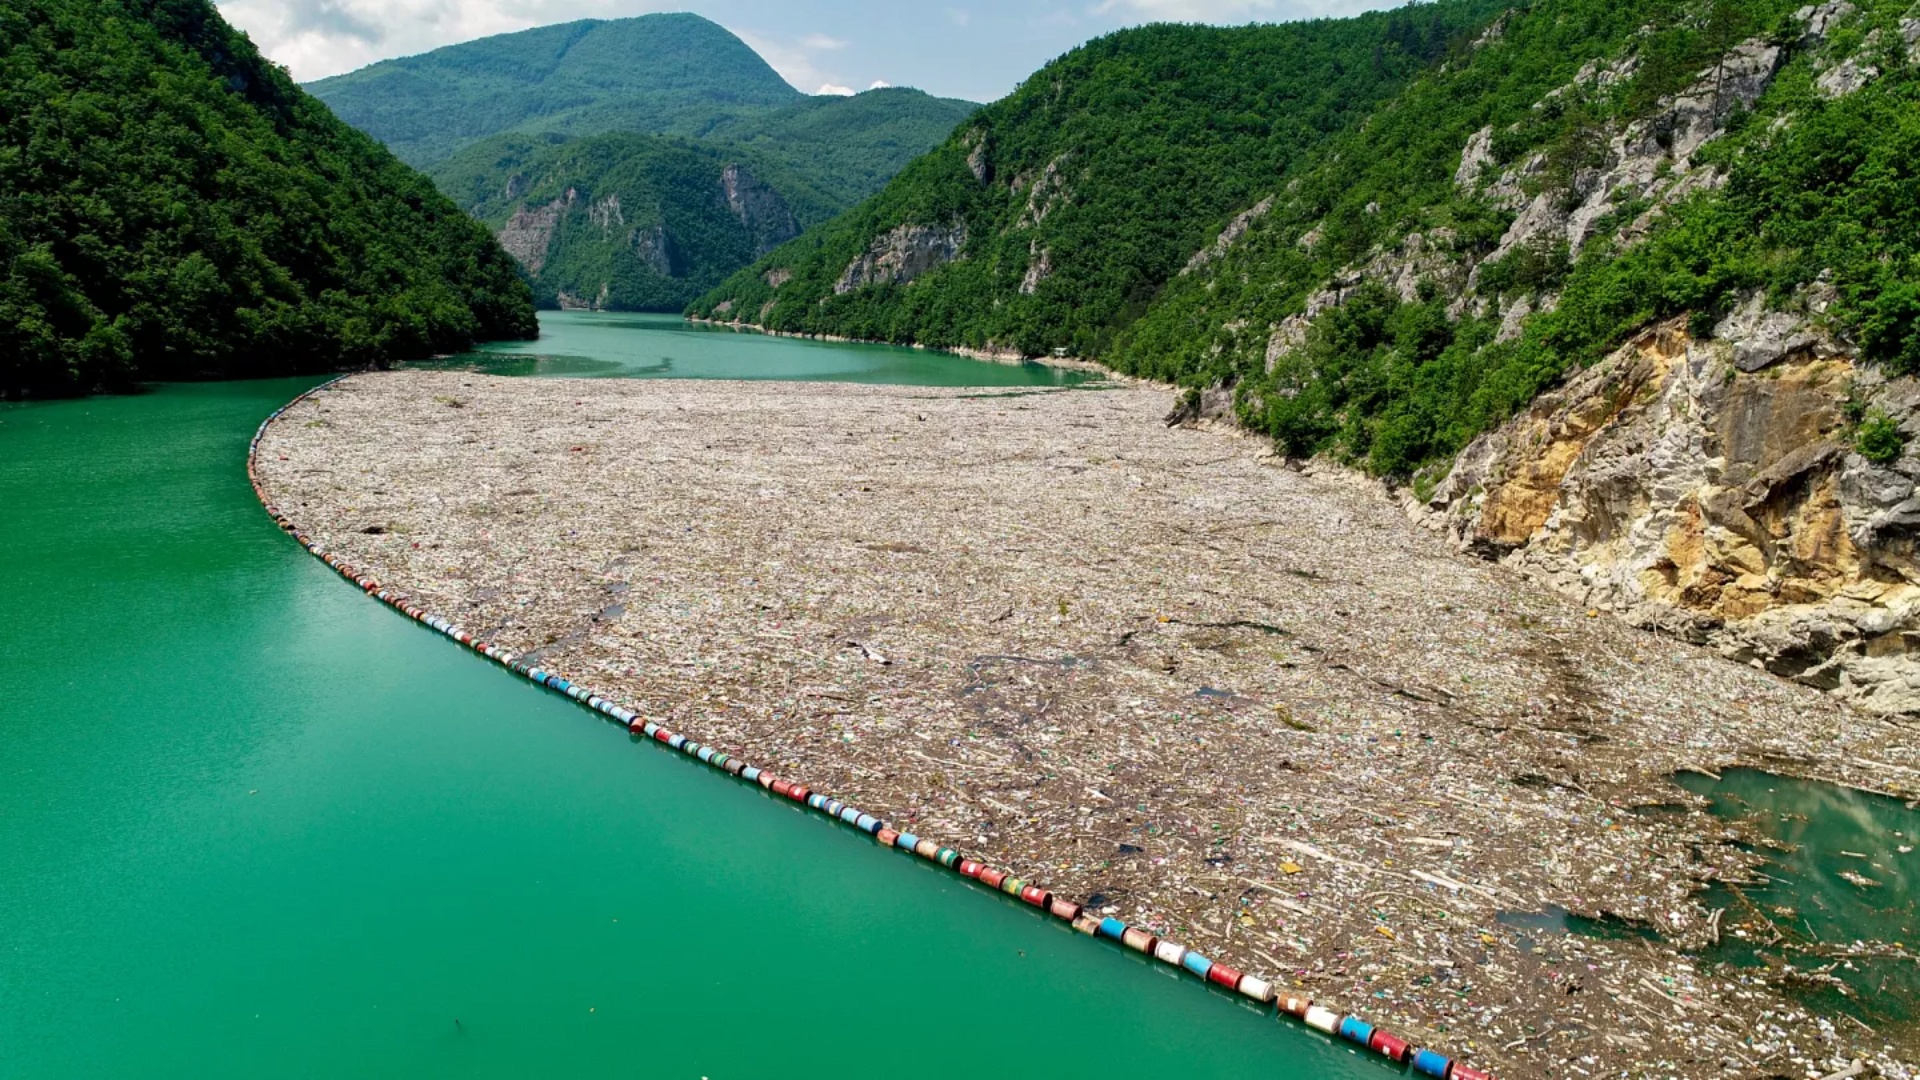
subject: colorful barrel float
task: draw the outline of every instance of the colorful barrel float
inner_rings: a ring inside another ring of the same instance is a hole
[[[1316,1005],[1308,1008],[1303,1019],[1307,1026],[1330,1035],[1337,1035],[1342,1016],[1330,1010]]]

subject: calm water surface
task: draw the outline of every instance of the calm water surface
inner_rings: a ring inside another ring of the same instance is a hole
[[[1033,363],[1001,363],[973,360],[937,352],[876,345],[834,343],[775,337],[725,327],[691,323],[671,315],[576,312],[541,312],[542,337],[537,341],[492,343],[445,363],[495,374],[582,377],[805,380],[937,386],[1030,387],[1063,386],[1092,381],[1092,374]]]
[[[528,1077],[958,1077],[962,1076],[1368,1078],[1393,1072],[1051,922],[671,754],[640,746],[593,714],[530,687],[362,597],[268,524],[244,480],[243,452],[254,425],[305,382],[169,386],[147,396],[0,408],[0,723],[0,1077]],[[667,338],[787,349],[798,343],[667,330]],[[609,363],[671,347],[634,342]],[[874,364],[865,351],[821,366]],[[561,318],[601,333],[604,320]]]

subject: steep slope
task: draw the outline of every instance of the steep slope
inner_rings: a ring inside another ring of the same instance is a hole
[[[1228,29],[1158,25],[1099,38],[1045,67],[1008,98],[985,108],[939,149],[914,163],[873,200],[772,255],[693,306],[698,315],[739,318],[782,330],[1039,352],[1058,347],[1094,357],[1231,214],[1248,205],[1313,144],[1357,120],[1501,7],[1493,0],[1449,0],[1356,19]]]
[[[1297,457],[1324,454],[1410,481],[1415,499],[1465,549],[1526,566],[1592,604],[1717,647],[1727,654],[1886,712],[1920,713],[1920,461],[1910,448],[1920,426],[1920,28],[1911,0],[1793,4],[1556,0],[1511,16],[1468,57],[1418,84],[1363,128],[1328,145],[1299,176],[1197,257],[1112,355],[1120,368],[1188,383],[1194,412],[1231,412]]]
[[[139,380],[283,374],[421,356],[466,347],[476,339],[531,336],[536,330],[528,291],[500,246],[421,177],[303,93],[201,0],[19,0],[0,9],[0,176],[0,394],[54,395],[125,387]]]
[[[980,107],[975,103],[954,99],[938,98],[910,88],[879,88],[848,97],[828,96],[812,97],[774,111],[735,110],[706,121],[686,121],[675,126],[675,133],[743,149],[770,161],[778,161],[809,179],[845,208],[875,193],[911,161],[935,148]]]
[[[657,14],[610,21],[586,20],[485,38],[319,80],[306,87],[346,121],[376,137],[409,164],[428,165],[477,140],[506,131],[596,134],[611,131],[665,132],[682,122],[704,122],[719,109],[761,109],[793,105],[804,98],[749,47],[718,25],[692,14]]]
[[[781,167],[712,146],[656,136],[615,134],[579,139],[557,136],[500,135],[465,149],[436,168],[435,180],[460,204],[492,229],[527,271],[542,305],[627,310],[677,310],[731,273],[840,209],[840,204]]]

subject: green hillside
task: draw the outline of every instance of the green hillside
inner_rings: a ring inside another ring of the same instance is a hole
[[[438,186],[494,231],[528,271],[542,305],[588,306],[616,310],[677,310],[728,275],[845,206],[780,165],[715,146],[660,136],[616,134],[582,138],[500,135],[469,147],[434,169]]]
[[[140,380],[271,375],[388,361],[465,348],[477,339],[530,336],[536,331],[528,290],[493,239],[419,175],[301,91],[202,0],[16,0],[0,7],[0,65],[0,267],[0,394],[54,395],[126,387]]]
[[[764,259],[694,305],[697,315],[734,315],[784,330],[940,345],[999,346],[1037,354],[1057,347],[1093,357],[1106,353],[1116,331],[1141,313],[1168,279],[1234,214],[1268,192],[1297,159],[1329,135],[1354,124],[1502,8],[1498,0],[1447,0],[1354,19],[1233,28],[1161,25],[1115,33],[1078,48],[1030,77],[1012,96],[984,108],[938,150],[913,163],[876,198]]]
[[[766,109],[796,104],[805,98],[732,33],[692,14],[658,14],[610,21],[586,20],[484,38],[411,57],[380,62],[354,72],[313,82],[306,88],[348,122],[380,140],[405,161],[418,166],[429,165],[482,138],[506,132],[590,135],[612,131],[667,132],[684,123],[707,123],[719,111]]]
[[[1514,14],[1497,39],[1416,85],[1363,128],[1330,143],[1224,256],[1173,283],[1107,357],[1118,368],[1198,386],[1233,386],[1242,419],[1297,456],[1328,452],[1393,476],[1441,461],[1557,383],[1571,367],[1595,361],[1654,320],[1686,314],[1703,335],[1748,295],[1825,326],[1895,373],[1920,371],[1920,29],[1907,0],[1805,8],[1791,1],[1554,0]],[[1487,134],[1476,176],[1460,175],[1476,132]]]
[[[842,210],[877,192],[911,161],[935,148],[980,106],[958,99],[938,98],[910,88],[880,88],[848,97],[829,96],[809,97],[786,107],[771,111],[738,110],[703,120],[687,120],[675,125],[674,133],[750,151],[766,161],[778,161],[803,176],[839,203]]]

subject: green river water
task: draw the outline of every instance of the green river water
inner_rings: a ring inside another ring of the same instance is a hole
[[[1044,918],[935,868],[624,735],[594,714],[529,686],[362,596],[272,527],[248,489],[242,459],[255,424],[309,381],[167,386],[143,396],[0,407],[0,710],[0,1077],[767,1077],[1264,1077],[1279,1080],[1389,1076],[1392,1070]],[[670,354],[676,375],[751,363],[755,374],[988,384],[1055,384],[1057,374],[896,350],[846,349],[624,318],[559,316],[532,355],[581,356],[627,334],[609,362],[636,368]],[[547,371],[577,361],[509,360]]]

